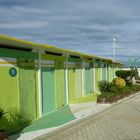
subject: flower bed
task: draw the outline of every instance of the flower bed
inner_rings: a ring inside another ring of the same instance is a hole
[[[117,102],[119,100],[132,94],[136,94],[135,93],[140,91],[140,85],[134,85],[128,86],[129,85],[125,86],[125,87],[121,89],[117,89],[119,90],[113,93],[114,92],[105,92],[97,96],[97,103],[110,103]]]

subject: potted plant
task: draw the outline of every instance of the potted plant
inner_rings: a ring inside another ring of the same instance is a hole
[[[0,125],[1,123],[0,130],[0,140],[8,140],[8,135],[5,129],[5,121],[7,121],[5,117],[3,116],[6,114],[2,108],[0,108]]]

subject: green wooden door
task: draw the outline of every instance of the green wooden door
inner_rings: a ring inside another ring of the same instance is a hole
[[[91,80],[90,87],[92,94],[94,90],[94,70],[93,66],[90,70]]]
[[[97,68],[95,68],[95,91],[99,90],[98,89],[98,75],[99,71],[98,73],[99,69]]]
[[[110,68],[108,64],[107,69],[107,81],[110,81]]]
[[[110,83],[113,79],[113,69],[111,64],[110,71]]]
[[[65,96],[66,98],[65,93],[65,74],[64,65],[64,61],[62,60],[55,60],[55,70],[56,68],[55,73],[55,85],[56,93],[55,91],[56,97],[56,102],[57,108],[59,108],[65,105]]]
[[[55,81],[56,95],[57,104],[57,108],[59,108],[63,106],[64,106],[65,102],[65,94],[64,96],[65,90],[65,76],[64,69],[56,69],[55,72]]]
[[[98,83],[101,79],[101,69],[98,65],[98,63],[95,69],[95,90],[98,91],[99,91],[98,84]]]
[[[53,111],[55,110],[55,86],[54,82],[55,84],[54,79],[54,68],[52,67],[42,67],[42,89],[43,95],[42,99],[43,115]]]
[[[75,83],[76,85],[75,84],[76,88],[76,98],[82,97],[82,69],[78,68],[76,70],[76,76],[75,81],[76,79]]]
[[[106,77],[106,65],[104,63],[102,66],[102,80],[107,80]]]
[[[36,118],[37,114],[36,98],[35,83],[36,82],[35,79],[35,68],[34,64],[29,62],[29,64],[27,59],[23,59],[22,59],[20,63],[20,59],[18,60],[19,68],[19,85],[20,101],[20,108],[31,115],[34,118]],[[25,60],[25,64],[23,61]]]
[[[108,81],[110,81],[111,82],[113,78],[113,73],[111,64],[108,64],[108,71],[107,69],[108,77]]]
[[[68,71],[68,91],[69,97],[68,95],[69,101],[70,102],[71,102],[75,100],[75,68],[69,68]]]
[[[85,68],[85,81],[86,87],[85,85],[86,89],[86,95],[90,94],[91,90],[91,75],[90,68]]]

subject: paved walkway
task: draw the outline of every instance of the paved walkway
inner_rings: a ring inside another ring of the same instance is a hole
[[[77,118],[72,121],[69,121],[66,123],[58,126],[57,124],[55,127],[50,127],[45,129],[35,130],[37,131],[32,131],[25,133],[17,135],[10,136],[10,140],[16,140],[14,139],[21,140],[31,140],[35,138],[54,131],[62,128],[63,127],[72,123],[72,124],[82,119],[94,114],[98,114],[97,113],[102,111],[111,106],[111,104],[97,104],[94,102],[87,102],[83,103],[80,103],[72,104],[71,103],[70,108],[73,114],[73,115]],[[49,118],[53,117],[53,121],[55,120],[54,118],[59,117],[59,118],[57,120],[58,123],[61,123],[62,121],[61,122],[62,118],[64,119],[65,122],[65,119],[66,115],[62,116],[58,114],[59,112],[60,114],[60,110],[58,113],[57,112],[54,114],[52,114],[56,116],[54,117],[53,116],[49,117]],[[42,124],[45,126],[46,126],[50,125],[49,121],[50,120],[44,120],[46,121]],[[67,111],[67,118],[69,113],[70,114],[69,112],[68,114],[68,110],[63,110],[62,109],[63,113],[62,111],[63,115],[65,111],[66,114],[66,111]],[[34,126],[36,127],[29,126],[29,128],[38,128],[40,125],[39,123],[39,126]],[[45,116],[46,119],[49,116]],[[53,124],[55,123],[56,125],[55,121]],[[38,125],[38,123],[35,124]],[[45,124],[48,123],[49,123],[49,124]],[[27,128],[26,131],[28,128],[27,126]],[[62,117],[61,119],[60,116],[61,117]]]
[[[42,136],[35,139],[42,140],[90,140],[140,140],[140,94],[137,94],[137,96],[113,106],[112,108],[95,117],[96,116],[91,116],[87,119],[78,123],[79,124],[74,124],[63,128],[63,131],[62,129],[53,133]]]
[[[70,105],[71,110],[74,115],[77,119],[80,119],[84,117],[88,116],[92,114],[94,114],[103,110],[111,106],[111,104],[96,104],[96,102],[84,102],[86,103],[71,104]]]

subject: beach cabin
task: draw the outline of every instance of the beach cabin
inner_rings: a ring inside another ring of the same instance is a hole
[[[7,111],[12,108],[19,108],[24,110],[32,115],[34,119],[50,113],[55,111],[71,103],[80,98],[83,98],[90,95],[95,94],[95,92],[99,92],[98,86],[98,82],[102,80],[106,80],[111,81],[115,76],[115,72],[117,68],[123,66],[119,63],[113,63],[112,60],[96,56],[90,55],[68,50],[63,49],[53,46],[40,44],[26,41],[6,36],[0,35],[0,91],[0,107],[4,108]]]

